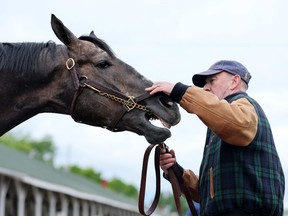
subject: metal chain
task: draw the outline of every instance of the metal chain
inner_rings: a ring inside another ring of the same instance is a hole
[[[116,96],[102,91],[86,83],[84,83],[84,87],[85,86],[93,90],[94,91],[96,91],[99,95],[104,96],[115,101],[124,105],[128,112],[134,109],[134,108],[147,112],[151,111],[144,106],[139,104],[134,101],[134,97],[132,96],[128,96],[128,99],[126,100],[122,98]]]

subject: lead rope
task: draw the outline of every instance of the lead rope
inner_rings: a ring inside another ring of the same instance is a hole
[[[142,215],[147,216],[151,215],[157,207],[159,201],[160,195],[161,186],[160,181],[160,168],[159,166],[160,152],[162,148],[165,148],[167,152],[169,151],[168,146],[163,143],[156,145],[149,145],[146,150],[144,154],[143,161],[141,178],[139,195],[138,206],[139,211]],[[182,179],[182,175],[178,167],[174,164],[168,171],[168,175],[172,188],[174,199],[176,205],[177,211],[179,216],[183,216],[182,215],[180,200],[181,192],[184,194],[190,210],[193,216],[198,216],[197,212],[193,203],[191,194],[189,190]],[[155,171],[156,179],[156,189],[153,201],[150,207],[145,212],[145,196],[146,186],[147,170],[150,152],[156,146],[154,158]]]

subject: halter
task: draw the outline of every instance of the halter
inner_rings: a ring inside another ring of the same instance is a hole
[[[151,111],[145,106],[137,103],[150,97],[150,93],[145,93],[137,97],[131,96],[127,96],[118,91],[106,87],[94,81],[89,79],[87,76],[79,75],[76,70],[75,66],[76,64],[74,58],[68,58],[66,61],[66,67],[71,73],[75,89],[75,91],[71,105],[71,117],[77,122],[81,122],[81,120],[77,119],[75,115],[75,111],[77,104],[77,100],[84,88],[88,88],[102,96],[106,97],[123,105],[121,109],[117,113],[113,121],[111,121],[109,125],[103,127],[108,129],[112,131],[117,131],[117,128],[115,128],[118,123],[124,115],[125,113],[129,112],[134,109],[138,109],[147,112]]]

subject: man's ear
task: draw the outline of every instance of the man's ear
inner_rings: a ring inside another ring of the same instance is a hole
[[[241,81],[242,81],[240,76],[238,75],[234,75],[232,79],[231,89],[233,90],[241,86]]]

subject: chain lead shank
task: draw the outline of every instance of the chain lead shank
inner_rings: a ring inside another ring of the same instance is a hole
[[[110,99],[122,104],[126,108],[127,112],[128,112],[134,109],[134,108],[147,112],[151,111],[150,110],[146,108],[146,107],[135,102],[134,97],[132,96],[128,96],[128,99],[124,99],[116,96],[112,94],[110,94],[106,92],[104,92],[93,86],[89,84],[85,83],[83,85],[98,93],[99,95],[104,96]]]

